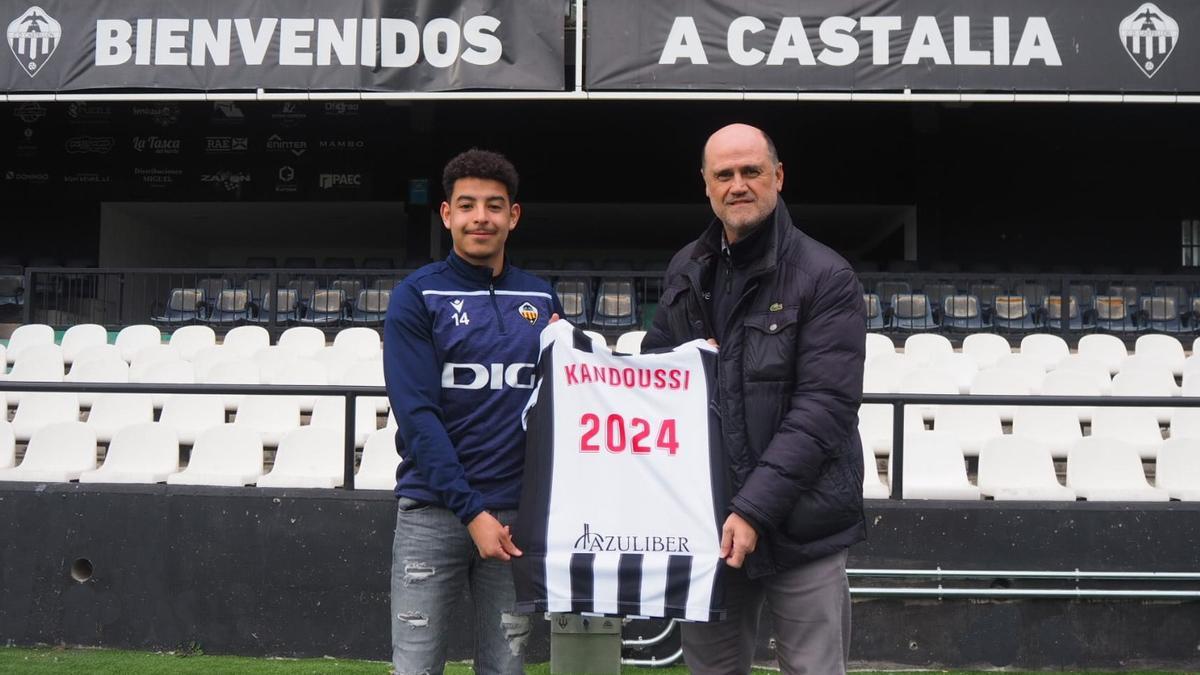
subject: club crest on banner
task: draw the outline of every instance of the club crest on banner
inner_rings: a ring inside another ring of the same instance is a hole
[[[537,308],[529,302],[524,302],[518,309],[519,314],[532,325],[536,324],[539,314]]]
[[[24,70],[31,78],[36,76],[55,51],[61,41],[62,33],[61,25],[38,6],[32,6],[8,25],[6,34],[10,49]]]
[[[1119,33],[1125,50],[1146,76],[1150,79],[1155,75],[1170,56],[1178,42],[1180,32],[1177,22],[1153,3],[1144,3],[1135,12],[1124,18],[1120,24]]]

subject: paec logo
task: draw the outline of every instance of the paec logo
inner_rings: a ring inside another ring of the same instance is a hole
[[[1119,34],[1125,50],[1146,76],[1150,79],[1155,75],[1170,56],[1178,42],[1180,31],[1176,21],[1152,3],[1144,3],[1133,13],[1121,21],[1119,28]]]
[[[21,63],[23,69],[31,78],[36,76],[58,47],[62,37],[61,25],[38,6],[31,6],[27,11],[7,26],[7,39],[14,57]]]

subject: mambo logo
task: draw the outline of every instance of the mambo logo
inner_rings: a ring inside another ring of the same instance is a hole
[[[563,367],[567,385],[592,384],[605,384],[615,387],[667,390],[688,390],[690,383],[690,371],[682,369],[661,369],[622,367],[609,367],[584,364],[568,364]]]
[[[504,386],[519,389],[532,389],[535,384],[535,366],[531,363],[515,363],[511,364],[493,363],[488,366],[481,364],[448,362],[444,364],[442,376],[442,388],[478,390],[488,388],[499,391]]]
[[[583,529],[583,533],[575,542],[573,549],[592,552],[596,551],[611,552],[645,552],[690,553],[687,537],[640,535],[602,535],[596,532],[591,532],[589,524],[585,523]]]
[[[828,17],[820,22],[817,33],[822,50],[814,56],[807,27],[799,16],[783,17],[772,39],[766,23],[755,16],[740,16],[730,22],[726,35],[726,45],[729,59],[739,66],[784,65],[791,61],[801,65],[850,66],[860,58],[859,33],[868,33],[872,64],[890,65],[892,34],[906,29],[900,16]],[[1028,66],[1035,60],[1047,66],[1061,66],[1062,62],[1046,17],[1027,18],[1014,52],[1010,17],[991,17],[991,50],[972,49],[972,16],[953,16],[952,49],[948,48],[936,16],[918,16],[913,23],[900,64]],[[693,17],[681,16],[675,18],[659,59],[659,65],[672,65],[683,59],[703,66],[710,62]],[[976,36],[984,33],[975,29]]]
[[[246,65],[262,65],[268,55],[278,58],[279,66],[311,66],[352,65],[408,68],[422,60],[435,68],[448,68],[460,61],[479,66],[489,66],[501,61],[503,45],[495,33],[502,21],[491,16],[474,16],[461,23],[449,18],[433,18],[422,26],[410,20],[394,18],[276,18],[198,19],[176,18],[138,19],[134,22],[118,19],[102,19],[96,21],[95,66],[126,65],[132,58],[134,65],[157,65],[228,66],[237,54]]]

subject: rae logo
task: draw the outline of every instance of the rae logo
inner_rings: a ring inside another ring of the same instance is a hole
[[[12,52],[25,71],[31,78],[36,76],[44,64],[53,54],[61,40],[62,34],[61,25],[38,6],[31,6],[27,11],[7,26],[7,38]]]
[[[537,308],[528,302],[524,302],[518,309],[519,314],[533,325],[536,324],[539,314]]]
[[[453,319],[456,326],[465,325],[469,325],[470,321],[468,315],[463,311],[464,303],[463,299],[454,299],[450,303],[454,311]]]
[[[506,385],[511,388],[522,389],[532,389],[535,385],[535,365],[531,363],[517,363],[509,364],[495,363],[488,365],[469,363],[456,363],[446,362],[444,366],[442,376],[442,388],[477,390],[485,389],[500,390]],[[528,373],[526,379],[521,379],[524,371]],[[465,377],[465,381],[459,381]]]
[[[1180,31],[1177,22],[1152,3],[1144,3],[1135,12],[1128,16],[1120,23],[1119,32],[1125,50],[1148,78],[1152,78],[1170,56],[1178,41]]]

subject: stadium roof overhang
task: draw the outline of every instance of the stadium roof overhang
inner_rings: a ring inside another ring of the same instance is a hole
[[[1001,16],[989,0],[814,0],[799,5],[765,0],[695,0],[687,3],[608,0],[585,6],[584,0],[495,0],[483,11],[471,0],[424,3],[348,0],[203,0],[183,6],[146,0],[104,0],[82,3],[0,0],[0,25],[6,25],[7,55],[0,54],[0,101],[435,100],[679,100],[1084,103],[1199,103],[1200,97],[1200,39],[1200,3],[1158,4],[1136,0],[1007,0]]]

